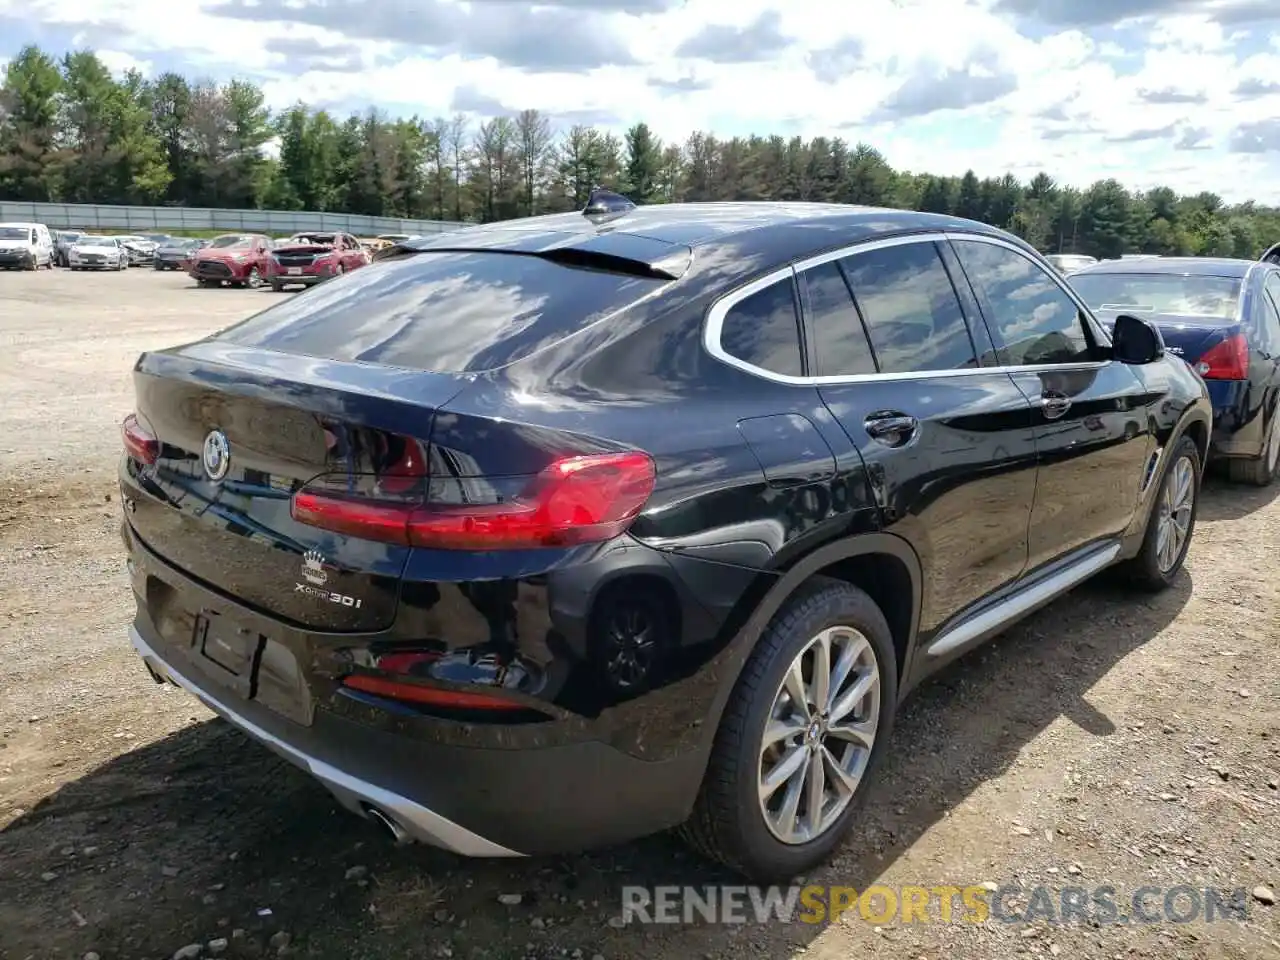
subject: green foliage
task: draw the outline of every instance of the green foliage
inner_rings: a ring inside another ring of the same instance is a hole
[[[242,79],[219,85],[167,73],[148,82],[134,72],[115,79],[92,51],[71,52],[58,61],[33,45],[20,51],[7,66],[0,89],[0,199],[332,211],[423,219],[486,221],[582,208],[596,185],[620,190],[639,203],[775,200],[837,202],[918,209],[981,220],[1015,232],[1045,252],[1077,252],[1109,257],[1135,252],[1253,257],[1280,238],[1280,210],[1249,203],[1229,206],[1211,192],[1182,197],[1166,186],[1136,193],[1114,180],[1100,181],[1083,190],[1066,187],[1044,172],[1023,184],[1011,175],[981,179],[972,171],[953,177],[894,170],[872,145],[824,137],[751,136],[723,139],[698,131],[682,143],[662,143],[647,124],[639,123],[620,136],[582,124],[556,134],[548,118],[534,109],[472,126],[465,117],[392,119],[375,110],[343,119],[300,103],[271,116],[259,87]]]

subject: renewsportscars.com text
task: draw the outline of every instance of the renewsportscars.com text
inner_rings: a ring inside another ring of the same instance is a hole
[[[763,888],[748,886],[691,887],[685,886],[623,887],[621,919],[624,924],[761,923],[794,923],[821,924],[856,918],[872,924],[905,923],[963,923],[1137,924],[1215,922],[1246,919],[1250,900],[1243,889],[1227,890],[1180,885],[1167,888],[1146,886],[1125,893],[1110,885],[1051,887],[983,884],[977,885],[900,886],[874,885],[861,890],[853,887],[815,885]]]

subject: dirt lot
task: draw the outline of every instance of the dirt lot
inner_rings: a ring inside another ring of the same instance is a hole
[[[371,826],[339,812],[321,787],[237,734],[184,692],[151,683],[125,639],[132,606],[122,567],[114,477],[119,421],[130,409],[129,367],[141,350],[201,336],[272,301],[271,292],[196,290],[184,276],[136,270],[123,274],[0,274],[0,657],[0,958],[167,958],[193,944],[183,956],[383,958],[551,957],[665,960],[730,957],[809,958],[1280,957],[1280,908],[1264,903],[1280,885],[1280,576],[1280,485],[1264,492],[1213,481],[1206,488],[1190,560],[1176,587],[1155,599],[1134,598],[1104,584],[1088,584],[929,685],[907,707],[864,821],[836,863],[808,880],[839,885],[972,884],[1114,887],[1122,913],[1133,890],[1176,886],[1242,888],[1250,895],[1247,919],[1204,924],[870,923],[857,916],[832,924],[614,926],[623,884],[706,884],[726,881],[666,837],[559,861],[465,862],[429,849],[392,849]]]

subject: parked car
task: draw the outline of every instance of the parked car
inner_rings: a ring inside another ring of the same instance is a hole
[[[272,238],[259,234],[226,234],[215,238],[192,255],[188,272],[201,287],[216,287],[228,282],[232,286],[256,288],[261,285],[268,269],[269,254],[273,246]]]
[[[7,270],[17,269],[35,271],[42,266],[52,270],[54,264],[54,243],[48,228],[43,224],[28,222],[0,223],[0,268]]]
[[[1133,261],[1108,261],[1072,275],[1070,283],[1103,320],[1121,313],[1142,315],[1157,325],[1170,351],[1192,365],[1207,383],[1215,413],[1211,455],[1224,461],[1232,480],[1266,486],[1275,479],[1280,461],[1280,415],[1276,414],[1280,393],[1280,269],[1272,264],[1237,259],[1160,257]]]
[[[189,238],[170,238],[167,242],[160,244],[157,248],[153,263],[154,269],[160,271],[175,270],[188,271],[190,267],[190,260],[195,251],[203,248],[207,241]]]
[[[129,253],[125,246],[117,237],[109,236],[83,235],[68,249],[68,263],[71,270],[126,270],[129,265]]]
[[[396,244],[408,240],[415,239],[414,235],[402,234],[396,234],[395,233],[378,235],[376,239],[387,242],[389,244]]]
[[[1050,254],[1045,259],[1062,274],[1067,275],[1074,271],[1098,262],[1096,258],[1087,255],[1075,254]]]
[[[59,230],[53,235],[54,249],[54,260],[56,265],[63,267],[69,266],[68,251],[73,244],[86,235],[85,231],[75,230]]]
[[[339,232],[303,232],[277,243],[268,259],[266,276],[273,290],[278,292],[292,285],[309,286],[370,264],[371,258],[355,237]]]
[[[1154,591],[1176,578],[1192,536],[1211,417],[1204,381],[1165,350],[1147,319],[1122,316],[1110,335],[1041,255],[1017,237],[979,223],[933,214],[820,204],[700,203],[537,217],[425,240],[192,344],[142,354],[135,365],[136,411],[124,421],[120,483],[136,615],[130,637],[155,678],[183,685],[233,724],[316,776],[341,802],[391,833],[475,856],[544,854],[614,843],[680,824],[697,849],[760,881],[792,877],[826,859],[849,829],[885,752],[899,703],[924,678],[1092,575],[1109,568]]]
[[[357,238],[362,248],[372,257],[382,250],[392,246],[391,241],[378,238]]]
[[[139,266],[150,265],[153,261],[158,244],[139,235],[116,235],[118,239],[125,249],[129,259],[129,266]]]

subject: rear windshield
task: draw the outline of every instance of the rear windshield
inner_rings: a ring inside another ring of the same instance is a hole
[[[533,256],[485,252],[421,253],[375,263],[280,302],[217,335],[218,339],[236,344],[340,361],[361,361],[446,373],[480,372],[519,360],[644,297],[668,281],[566,266]]]
[[[1172,274],[1098,274],[1073,275],[1069,282],[1079,295],[1095,310],[1179,315],[1227,320],[1234,319],[1242,286],[1241,279],[1209,276],[1180,276]]]

